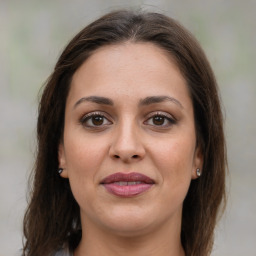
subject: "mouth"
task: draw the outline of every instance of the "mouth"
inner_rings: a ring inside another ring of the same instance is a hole
[[[117,196],[122,197],[132,197],[140,194],[143,193],[148,190],[155,184],[154,180],[153,180],[147,176],[139,173],[120,173],[120,172],[108,176],[102,180],[100,184],[104,186],[108,192]]]

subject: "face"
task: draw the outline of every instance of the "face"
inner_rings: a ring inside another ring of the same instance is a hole
[[[128,43],[103,47],[96,51],[74,74],[66,103],[64,131],[64,138],[59,147],[59,166],[63,168],[62,177],[69,179],[73,194],[80,207],[82,224],[89,228],[99,229],[128,236],[152,231],[163,226],[180,228],[182,205],[192,179],[196,178],[196,168],[202,168],[202,157],[200,151],[196,146],[196,136],[192,103],[186,83],[174,62],[161,48],[149,43]]]

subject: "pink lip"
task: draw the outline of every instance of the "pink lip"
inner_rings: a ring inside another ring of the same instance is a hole
[[[101,184],[105,187],[107,191],[117,196],[124,197],[132,197],[140,194],[146,191],[151,188],[154,184],[155,183],[152,179],[145,175],[138,173],[120,173],[120,172],[108,176],[102,180]]]

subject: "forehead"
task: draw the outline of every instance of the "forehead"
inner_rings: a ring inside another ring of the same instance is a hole
[[[80,67],[75,73],[72,80],[70,93],[69,97],[90,96],[95,94],[105,96],[112,93],[112,96],[123,94],[134,97],[138,96],[142,97],[156,95],[164,95],[170,93],[174,94],[176,93],[188,95],[186,82],[180,72],[178,67],[167,52],[159,47],[151,43],[138,43],[126,42],[126,43],[101,47],[90,56]]]
[[[126,68],[130,63],[135,64],[142,64],[140,70],[144,70],[146,68],[152,71],[157,67],[162,68],[166,67],[168,69],[171,65],[174,69],[178,70],[178,66],[175,60],[171,54],[162,48],[150,42],[132,42],[128,41],[128,42],[121,43],[108,45],[101,47],[92,53],[74,74],[74,78],[79,71],[79,70],[86,66],[87,70],[89,66],[100,67],[107,66],[110,68],[117,68],[117,65],[120,70],[125,67]]]

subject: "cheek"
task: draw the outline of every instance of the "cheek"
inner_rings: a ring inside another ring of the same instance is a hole
[[[89,137],[82,135],[76,135],[78,136],[67,137],[65,141],[65,146],[66,150],[65,152],[67,164],[68,169],[73,172],[78,172],[82,171],[83,173],[90,170],[90,172],[95,171],[95,169],[100,162],[104,156],[106,151],[105,143],[95,140],[93,140]]]
[[[156,147],[157,151],[155,151],[154,156],[155,165],[156,165],[163,178],[165,184],[167,184],[173,188],[178,187],[182,188],[184,185],[184,188],[189,186],[191,179],[192,172],[193,168],[194,150],[194,143],[191,143],[191,139],[187,139],[183,138],[185,139],[167,140]]]
[[[73,195],[82,210],[85,205],[91,205],[93,202],[92,196],[97,179],[95,177],[99,168],[99,163],[100,153],[94,148],[81,142],[79,143],[72,143],[74,142],[68,144],[68,152],[66,152],[67,160],[67,165],[69,180],[72,192]]]
[[[82,194],[86,191],[91,190],[97,181],[97,174],[101,167],[105,155],[106,149],[102,146],[105,143],[91,143],[89,139],[84,138],[81,135],[77,140],[74,136],[65,138],[65,149],[66,165],[71,186],[74,196],[78,199],[79,194]]]

